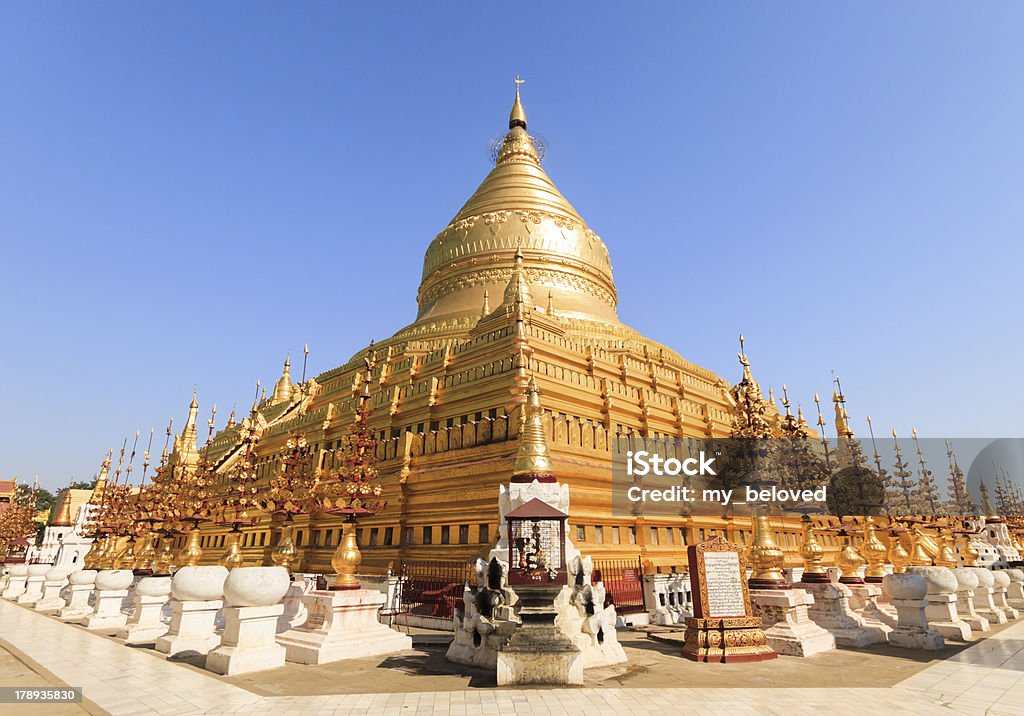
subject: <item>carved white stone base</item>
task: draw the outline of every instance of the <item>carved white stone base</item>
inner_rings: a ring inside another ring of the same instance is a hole
[[[285,647],[287,661],[306,664],[321,664],[339,660],[391,653],[412,648],[411,636],[399,633],[380,623],[376,614],[386,600],[386,595],[374,590],[359,589],[355,590],[315,590],[303,596],[308,614],[305,624],[278,635],[277,642]]]
[[[997,606],[994,600],[994,590],[992,587],[980,586],[975,591],[975,607],[978,614],[988,620],[991,625],[1005,624],[1008,623],[1008,617],[1005,611]]]
[[[163,608],[168,601],[169,595],[155,596],[147,596],[137,595],[135,610],[125,626],[118,631],[116,636],[131,644],[136,644],[153,642],[168,632],[169,626],[162,621],[161,616]]]
[[[284,605],[280,603],[269,606],[224,607],[225,626],[220,645],[207,655],[206,668],[218,674],[233,675],[281,667],[285,662],[286,648],[277,644],[275,640],[278,619],[284,611]]]
[[[26,605],[34,605],[43,598],[43,591],[45,583],[45,576],[33,576],[31,575],[26,578],[25,589],[16,599],[16,603]]]
[[[16,600],[19,596],[25,592],[26,584],[28,578],[27,575],[10,575],[8,579],[8,583],[1,596],[6,599],[12,600]]]
[[[90,584],[73,584],[69,586],[69,595],[66,606],[60,609],[56,616],[63,620],[77,621],[92,612],[93,608],[88,604],[94,587]]]
[[[964,620],[960,619],[957,612],[957,594],[935,594],[929,593],[926,597],[927,604],[925,612],[929,628],[939,633],[945,638],[949,638],[966,641],[974,638],[970,624]]]
[[[282,601],[283,611],[278,620],[277,631],[284,632],[299,626],[304,623],[308,615],[302,599],[306,592],[304,579],[299,578],[292,581]]]
[[[121,611],[122,603],[128,592],[127,588],[120,590],[101,590],[97,591],[94,611],[81,619],[79,623],[91,630],[116,629],[125,625],[128,617]]]
[[[960,619],[968,624],[973,632],[985,632],[991,629],[990,625],[987,619],[979,614],[975,609],[974,598],[975,593],[972,588],[971,590],[962,590],[957,593],[957,614]]]
[[[882,609],[878,602],[883,593],[882,587],[877,583],[847,584],[851,592],[850,603],[851,609],[861,617],[867,626],[873,627],[882,630],[887,636],[897,625],[897,617],[893,608],[891,612]]]
[[[497,665],[497,682],[499,686],[515,685],[583,685],[583,658],[581,653],[577,651],[551,652],[518,652],[505,650],[498,654]]]
[[[809,606],[808,613],[812,621],[832,634],[838,646],[861,647],[886,641],[886,635],[883,629],[867,625],[862,618],[853,611],[849,604],[851,592],[847,585],[837,582],[831,583],[800,583],[800,588],[810,593],[814,598],[814,603]]]
[[[35,605],[35,610],[45,613],[57,612],[65,607],[65,600],[61,595],[62,590],[66,584],[66,580],[54,580],[45,582],[42,598]]]
[[[750,594],[753,615],[761,617],[769,645],[779,654],[807,657],[837,648],[834,635],[811,620],[808,613],[815,600],[811,593],[802,589],[773,590],[769,589],[751,589]]]
[[[206,654],[220,644],[220,638],[214,630],[217,615],[223,604],[222,600],[198,601],[182,601],[171,599],[172,616],[170,625],[166,635],[156,641],[156,650],[171,656],[182,653]]]
[[[924,612],[928,602],[923,599],[892,599],[891,603],[896,607],[899,617],[899,626],[889,634],[889,644],[896,647],[923,650],[934,650],[941,649],[944,645],[944,640],[941,634],[928,628],[928,623]]]

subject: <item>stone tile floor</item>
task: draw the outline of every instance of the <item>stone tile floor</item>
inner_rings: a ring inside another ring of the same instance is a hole
[[[944,660],[931,665],[889,688],[682,688],[475,689],[428,692],[291,696],[261,696],[214,675],[163,660],[144,649],[136,649],[0,600],[0,640],[45,682],[83,687],[86,701],[80,708],[86,712],[128,716],[148,714],[380,714],[387,715],[435,714],[555,714],[584,711],[590,714],[658,714],[679,712],[736,716],[747,714],[872,714],[977,714],[1024,715],[1024,620]],[[0,714],[30,713],[24,708],[0,705]],[[51,713],[73,713],[54,708]]]

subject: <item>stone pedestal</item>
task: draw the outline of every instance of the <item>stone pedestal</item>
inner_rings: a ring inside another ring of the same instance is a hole
[[[281,667],[285,662],[285,649],[275,642],[278,622],[284,611],[284,605],[279,602],[292,584],[285,567],[240,567],[231,571],[224,583],[226,606],[224,610],[225,627],[219,645],[207,655],[206,668],[218,674],[234,675]]]
[[[990,630],[990,625],[987,619],[979,614],[976,610],[974,601],[975,591],[979,585],[978,577],[971,568],[959,567],[952,570],[957,579],[957,614],[959,618],[968,624],[973,632],[984,632]]]
[[[154,642],[168,631],[168,625],[162,621],[162,609],[169,599],[171,590],[171,576],[161,577],[145,577],[140,580],[134,589],[135,609],[125,626],[120,629],[116,635],[127,643],[134,644]]]
[[[25,586],[25,590],[16,598],[17,604],[34,605],[43,598],[43,593],[45,582],[45,575],[52,569],[52,565],[46,564],[33,564],[28,566],[27,576]]]
[[[171,656],[181,653],[199,654],[204,655],[219,644],[221,638],[214,632],[217,616],[223,604],[222,596],[228,570],[221,566],[199,566],[179,568],[172,579],[171,620],[167,633],[156,641],[156,650]]]
[[[955,574],[951,569],[940,566],[912,566],[907,568],[908,573],[921,574],[927,581],[927,590],[925,598],[927,602],[925,612],[929,628],[939,633],[945,638],[967,641],[973,638],[971,626],[966,622],[958,617],[957,598],[958,581]]]
[[[862,618],[866,626],[879,629],[886,635],[896,627],[897,619],[894,608],[891,613],[882,609],[878,603],[884,593],[880,583],[867,582],[862,584],[853,584],[847,585],[851,592],[849,603],[852,610]]]
[[[122,612],[123,602],[129,592],[129,588],[134,580],[134,576],[131,570],[101,570],[96,577],[95,609],[92,614],[87,615],[80,620],[81,624],[90,630],[115,629],[122,627],[127,621],[127,615]]]
[[[1024,570],[1012,568],[1005,571],[1010,579],[1010,583],[1007,593],[1007,604],[1020,611],[1024,612]]]
[[[345,659],[391,653],[412,648],[411,638],[380,623],[377,615],[387,596],[375,590],[358,589],[354,590],[314,590],[303,596],[307,612],[306,622],[301,626],[278,635],[277,642],[285,647],[287,661],[306,664],[319,664]]]
[[[691,616],[689,593],[690,582],[688,573],[667,573],[643,574],[644,594],[645,603],[652,606],[649,613],[651,624],[664,625],[675,625],[683,622],[687,617]]]
[[[92,594],[97,573],[95,570],[82,570],[69,575],[69,595],[65,606],[58,611],[57,618],[64,620],[77,621],[91,612],[92,608],[88,602]]]
[[[270,606],[224,607],[225,628],[218,646],[207,654],[206,668],[218,674],[233,675],[275,668],[285,665],[286,649],[275,641],[278,619],[284,611],[284,604],[275,604]]]
[[[54,569],[48,570],[45,579],[42,598],[35,605],[35,609],[40,612],[49,613],[57,612],[65,606],[65,601],[61,594],[68,581],[68,574],[65,569]]]
[[[975,608],[978,614],[988,620],[990,624],[994,625],[1008,623],[1007,613],[995,603],[994,596],[995,592],[994,588],[995,582],[992,570],[984,567],[970,567],[978,578],[980,584],[975,590]]]
[[[170,624],[165,635],[156,640],[155,649],[170,656],[181,653],[200,654],[207,654],[220,643],[220,637],[214,632],[217,615],[223,604],[222,599],[199,601],[182,601],[172,598],[171,603],[172,615]]]
[[[584,662],[582,652],[555,624],[556,612],[554,600],[562,588],[554,586],[523,586],[515,588],[523,606],[520,612],[522,625],[498,654],[497,661],[497,681],[499,686],[514,685],[582,685]]]
[[[886,641],[886,635],[883,629],[869,626],[850,606],[849,601],[852,594],[848,586],[837,582],[823,583],[807,583],[802,582],[799,587],[814,596],[814,603],[809,606],[809,616],[819,626],[827,630],[834,636],[837,646],[861,647]]]
[[[835,649],[835,638],[831,633],[815,624],[808,615],[809,606],[814,603],[814,597],[808,592],[802,589],[750,589],[750,595],[753,615],[761,617],[765,635],[771,648],[779,654],[808,657],[815,654]]]
[[[22,564],[12,564],[9,568],[7,585],[2,594],[2,598],[13,600],[17,599],[25,590],[28,572],[28,565]]]
[[[941,634],[930,629],[925,612],[928,603],[924,598],[927,592],[927,582],[922,574],[890,574],[883,578],[884,589],[891,595],[891,604],[897,609],[898,619],[898,627],[889,634],[889,644],[896,647],[923,650],[936,650],[944,647],[944,640]]]
[[[1011,584],[1011,579],[1006,570],[993,571],[994,584],[993,587],[994,591],[993,594],[994,601],[997,607],[1003,610],[1009,620],[1017,620],[1020,616],[1020,612],[1008,603],[1008,591]]]
[[[283,611],[278,620],[277,632],[281,633],[302,625],[305,621],[307,614],[306,608],[302,598],[306,592],[306,584],[304,579],[293,577],[287,591],[282,599]]]

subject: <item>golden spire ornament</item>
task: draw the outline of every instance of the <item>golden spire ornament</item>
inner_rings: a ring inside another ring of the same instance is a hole
[[[768,521],[767,506],[760,504],[754,506],[752,544],[750,550],[750,558],[752,570],[752,574],[748,582],[749,587],[755,589],[779,589],[788,587],[782,571],[785,556],[772,539],[770,527]]]
[[[881,583],[886,574],[885,565],[887,554],[887,548],[878,537],[873,516],[866,516],[865,535],[859,551],[867,563],[867,567],[864,577],[865,582],[874,583]]]
[[[829,581],[827,571],[822,563],[824,558],[825,550],[818,542],[816,538],[814,521],[807,513],[801,516],[803,530],[803,542],[800,553],[803,561],[803,574],[800,582],[811,583],[824,583]]]
[[[530,379],[526,392],[526,403],[522,406],[523,420],[521,425],[519,446],[511,482],[530,483],[537,481],[543,483],[555,482],[550,454],[546,440],[543,422],[543,410],[540,399],[541,393],[534,374]]]

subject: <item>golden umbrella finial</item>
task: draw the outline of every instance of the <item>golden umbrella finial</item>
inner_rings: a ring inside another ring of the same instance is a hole
[[[510,114],[509,125],[510,130],[518,126],[525,129],[527,125],[527,121],[526,114],[520,99],[520,87],[525,81],[517,74],[514,81],[516,86],[516,94],[514,104]]]

